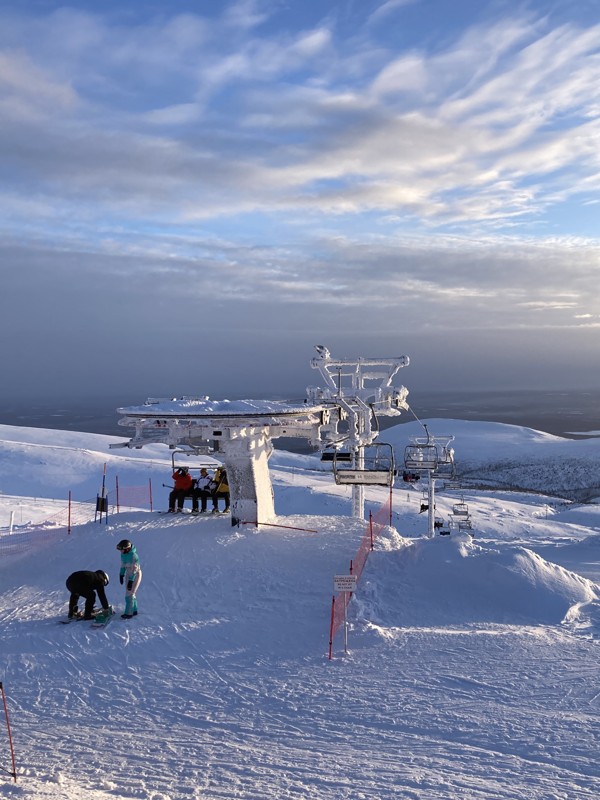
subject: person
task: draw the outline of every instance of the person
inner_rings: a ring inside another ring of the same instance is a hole
[[[136,549],[132,542],[126,539],[122,539],[116,546],[121,554],[121,563],[119,577],[120,584],[126,586],[125,605],[125,612],[120,616],[124,619],[130,619],[138,614],[138,610],[136,593],[142,578],[142,572],[139,557]]]
[[[213,504],[213,509],[218,508],[216,497],[212,494],[213,481],[206,468],[201,468],[199,477],[196,481],[196,487],[193,494],[193,504],[192,513],[198,513],[198,499],[200,499],[201,505],[201,513],[207,512],[207,501],[210,496]]]
[[[218,512],[218,500],[221,496],[224,499],[225,505],[223,512],[229,511],[230,505],[230,495],[227,474],[224,467],[219,467],[215,472],[213,482],[214,486],[213,493],[213,511],[214,513]]]
[[[174,483],[174,487],[169,496],[169,507],[168,511],[171,513],[178,512],[182,512],[185,498],[191,494],[193,487],[193,481],[190,475],[187,467],[182,467],[175,470],[172,475]],[[177,503],[177,509],[175,509],[175,503]]]
[[[110,609],[104,588],[109,584],[109,576],[103,570],[89,571],[84,570],[72,573],[66,580],[66,586],[70,593],[68,619],[74,619],[94,620],[93,610],[97,595],[104,611],[109,613]],[[78,602],[80,597],[85,598],[85,606],[83,615],[78,609]]]

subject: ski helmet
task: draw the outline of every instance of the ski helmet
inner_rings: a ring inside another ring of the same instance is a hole
[[[105,587],[109,584],[109,577],[107,573],[101,570],[97,570],[96,573],[102,580]]]
[[[123,539],[117,544],[116,549],[120,551],[125,553],[129,552],[132,548],[132,544],[129,540],[125,539]]]

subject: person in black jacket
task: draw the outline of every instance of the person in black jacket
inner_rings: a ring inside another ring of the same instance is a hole
[[[76,571],[67,578],[66,586],[70,593],[68,619],[79,618],[89,620],[94,618],[92,612],[96,598],[96,592],[103,609],[107,611],[109,607],[104,588],[109,584],[109,577],[103,570],[95,571]],[[80,597],[85,598],[85,608],[83,618],[78,610],[78,602]]]

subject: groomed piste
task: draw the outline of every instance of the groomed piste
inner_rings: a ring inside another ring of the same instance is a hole
[[[528,492],[486,488],[437,493],[437,514],[449,514],[459,498],[468,503],[473,532],[426,539],[419,509],[421,489],[401,484],[394,489],[392,525],[380,532],[349,607],[348,655],[339,634],[328,660],[328,627],[334,575],[346,572],[366,524],[350,516],[350,487],[336,485],[318,458],[277,452],[270,460],[279,528],[231,527],[229,519],[128,511],[74,527],[71,534],[42,535],[24,552],[0,560],[0,677],[6,690],[17,765],[17,782],[2,772],[0,794],[6,797],[62,800],[270,798],[472,800],[589,800],[599,795],[597,662],[600,631],[600,506],[577,504],[553,495],[553,485]],[[169,477],[170,461],[164,449],[107,452],[112,437],[0,427],[0,543],[46,519],[67,485],[81,498],[97,492],[104,465],[136,485],[153,475],[156,486]],[[118,610],[124,606],[116,544],[125,537],[136,543],[144,571],[135,620],[114,619],[106,629],[94,630],[85,623],[57,625],[69,599],[63,582],[72,570],[102,568],[111,575],[107,595]],[[573,442],[514,427],[443,420],[456,436],[457,454],[463,437],[470,465],[494,463],[494,447],[542,463],[563,451],[600,466],[598,441]],[[416,423],[393,427],[386,436],[400,452]],[[366,489],[366,511],[378,509],[388,496],[385,488]],[[0,767],[11,770],[6,731],[0,730]],[[166,488],[155,495],[156,509],[166,507]],[[16,511],[13,534],[6,532],[10,512]]]

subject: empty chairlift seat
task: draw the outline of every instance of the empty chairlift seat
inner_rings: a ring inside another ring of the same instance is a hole
[[[333,464],[333,471],[336,484],[341,485],[367,485],[392,486],[396,472],[392,445],[384,443],[378,443],[356,451],[350,464],[346,459],[340,457],[342,453],[334,453]]]
[[[435,444],[410,444],[405,448],[404,461],[405,467],[407,471],[421,470],[426,471],[432,471],[437,468],[439,461],[438,449]]]
[[[468,504],[461,502],[453,505],[453,515],[458,518],[467,518],[469,515]]]

